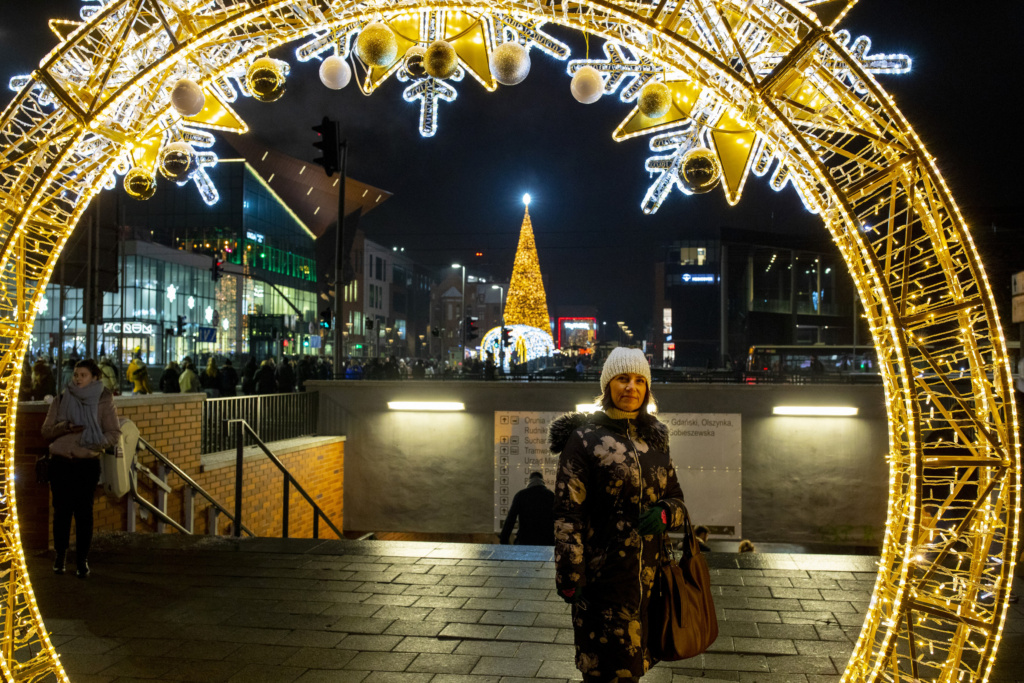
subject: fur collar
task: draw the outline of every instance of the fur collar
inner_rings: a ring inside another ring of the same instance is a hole
[[[563,450],[571,435],[576,431],[586,426],[604,427],[616,433],[625,435],[626,431],[626,420],[613,420],[603,412],[599,411],[592,414],[578,412],[566,413],[553,421],[549,429],[549,450],[554,453],[559,453]],[[667,426],[651,416],[650,422],[642,421],[635,423],[639,436],[645,443],[657,450],[667,452],[669,444],[669,436]]]

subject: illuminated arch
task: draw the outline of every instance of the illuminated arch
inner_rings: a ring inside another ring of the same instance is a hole
[[[737,200],[748,171],[771,175],[772,186],[792,185],[810,209],[820,215],[844,258],[861,297],[882,368],[889,421],[889,502],[882,558],[870,609],[843,681],[930,679],[945,681],[984,680],[991,670],[1007,610],[1018,532],[1020,459],[1010,370],[992,293],[964,220],[922,142],[862,62],[863,46],[849,48],[834,29],[853,0],[584,0],[567,4],[498,0],[412,0],[367,6],[345,0],[100,0],[81,24],[54,23],[62,42],[41,63],[0,118],[0,346],[3,395],[0,431],[2,561],[11,568],[0,587],[6,627],[0,671],[7,680],[37,680],[50,671],[65,679],[34,602],[20,545],[13,493],[13,438],[22,362],[40,297],[67,237],[94,195],[126,169],[129,146],[140,164],[150,164],[176,118],[167,101],[171,85],[186,75],[200,80],[215,111],[200,116],[195,126],[246,129],[227,103],[235,86],[226,78],[274,47],[306,37],[356,30],[368,20],[395,20],[400,13],[459,12],[500,21],[524,42],[550,22],[606,38],[698,88],[703,101],[688,111],[723,161],[741,169],[724,183],[730,201]],[[729,142],[749,148],[740,162],[729,162]],[[628,121],[615,135],[628,136]]]

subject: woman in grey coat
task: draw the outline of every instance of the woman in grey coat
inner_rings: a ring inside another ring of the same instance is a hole
[[[100,455],[104,449],[117,443],[121,433],[120,424],[111,393],[101,381],[102,372],[94,360],[86,359],[76,362],[70,384],[51,403],[41,431],[44,438],[50,441],[49,477],[54,511],[53,533],[56,556],[53,568],[55,573],[63,575],[70,538],[71,519],[76,523],[76,561],[78,578],[89,576],[88,556],[91,544],[93,525],[93,502],[100,475]]]

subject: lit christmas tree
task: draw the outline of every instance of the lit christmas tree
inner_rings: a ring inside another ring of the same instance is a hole
[[[520,324],[531,326],[550,334],[550,324],[546,299],[528,207],[528,194],[523,200],[527,204],[522,225],[504,312],[506,325]]]

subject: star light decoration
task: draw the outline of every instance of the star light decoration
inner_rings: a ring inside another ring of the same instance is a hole
[[[617,141],[651,134],[650,151],[657,153],[644,163],[653,180],[640,206],[646,214],[654,214],[674,189],[690,194],[678,177],[682,160],[689,150],[703,146],[713,150],[719,158],[726,200],[732,205],[737,204],[750,171],[761,177],[776,166],[769,183],[776,192],[791,184],[811,213],[817,211],[807,192],[784,164],[775,165],[776,155],[753,130],[744,113],[724,107],[680,73],[671,71],[650,56],[607,39],[601,47],[605,58],[569,60],[566,72],[571,76],[583,66],[593,66],[603,77],[605,94],[618,93],[622,103],[636,103],[642,89],[649,83],[662,81],[674,92],[673,106],[667,115],[649,120],[635,106],[612,135]],[[490,92],[499,87],[488,65],[490,54],[500,43],[512,41],[561,61],[568,60],[571,48],[545,31],[547,19],[507,13],[419,9],[398,14],[384,20],[396,36],[398,51],[391,63],[383,66],[364,66],[364,76],[356,81],[364,94],[372,94],[392,76],[404,85],[402,100],[420,105],[419,130],[423,137],[433,137],[438,129],[440,102],[454,102],[459,94],[453,84],[462,82],[467,74]],[[207,171],[219,161],[211,149],[215,141],[212,131],[248,132],[248,127],[230,106],[240,96],[253,97],[245,74],[250,62],[240,59],[233,68],[214,77],[184,63],[176,67],[179,78],[191,78],[201,87],[207,103],[196,116],[181,116],[166,102],[169,92],[160,92],[155,100],[165,111],[145,133],[128,141],[126,152],[102,184],[107,189],[116,188],[116,179],[136,167],[155,177],[159,151],[170,142],[187,141],[196,151],[195,162],[187,177],[176,184],[194,183],[205,203],[213,206],[220,196]],[[299,62],[322,59],[329,52],[360,65],[351,48],[366,22],[350,21],[315,34],[294,51]],[[457,54],[458,67],[448,79],[412,76],[405,67],[405,55],[410,47],[427,45],[438,39],[449,41]],[[871,54],[871,40],[864,35],[852,41],[848,30],[835,33],[836,40],[850,51],[870,74],[901,74],[911,70],[911,58],[901,54]],[[85,4],[80,11],[81,22],[51,19],[50,28],[63,42],[102,9],[106,2]],[[813,84],[801,83],[804,90],[795,98],[810,103],[827,100],[826,94]],[[750,64],[759,78],[768,75],[777,64],[777,57]],[[861,95],[867,89],[848,69],[835,72]],[[10,89],[17,91],[32,81],[28,75],[11,78]],[[131,118],[132,112],[122,111],[114,118]],[[90,71],[92,64],[83,59],[82,72]]]
[[[494,14],[477,14],[460,11],[431,10],[401,14],[385,22],[395,34],[398,45],[397,55],[390,64],[379,67],[366,67],[364,78],[357,80],[363,94],[371,94],[392,76],[406,86],[402,94],[403,101],[420,105],[419,132],[424,137],[434,137],[438,128],[440,102],[454,102],[459,92],[450,84],[461,82],[467,74],[491,93],[499,87],[490,69],[490,53],[503,42],[518,42],[528,50],[535,48],[559,60],[566,60],[570,54],[569,47],[543,31],[547,21]],[[458,67],[452,77],[440,79],[429,76],[418,78],[409,73],[404,64],[405,55],[410,47],[428,45],[438,39],[450,42],[457,55]],[[296,49],[296,58],[303,62],[322,57],[329,52],[343,58],[353,58],[352,45],[362,26],[354,22],[314,37]]]
[[[641,203],[644,214],[654,214],[674,188],[689,196],[689,191],[680,180],[680,167],[686,152],[698,147],[708,147],[716,152],[721,166],[726,199],[731,206],[737,204],[749,173],[764,177],[777,159],[775,153],[754,130],[748,118],[759,114],[756,105],[743,112],[728,108],[709,96],[708,91],[682,73],[670,71],[647,55],[607,40],[603,45],[604,59],[577,59],[568,62],[567,72],[571,76],[584,66],[594,67],[604,78],[604,94],[613,94],[621,88],[619,99],[624,103],[635,103],[644,87],[650,82],[663,81],[673,93],[672,107],[668,114],[656,119],[648,118],[635,106],[612,134],[616,141],[657,133],[649,142],[649,149],[657,154],[645,160],[645,168],[654,179]],[[871,40],[863,35],[854,41],[850,51],[870,74],[904,74],[910,71],[912,64],[910,56],[899,54],[870,54]],[[778,192],[791,183],[809,212],[817,212],[800,182],[791,175],[784,164],[778,164],[769,185]],[[809,101],[825,97],[815,86],[801,82],[803,89],[797,97]],[[840,70],[841,75],[859,95],[867,90],[848,70]],[[767,76],[778,63],[767,61],[754,71],[761,78]],[[850,40],[850,32],[843,30],[836,33],[837,42],[846,47]]]

